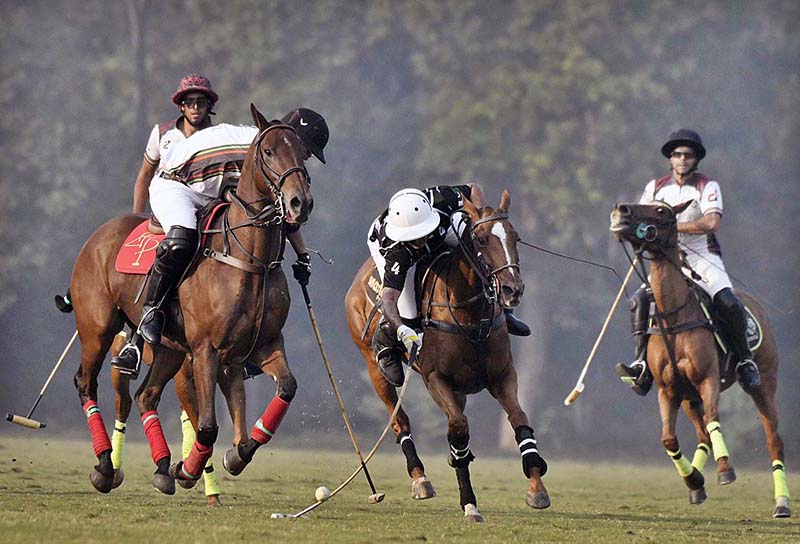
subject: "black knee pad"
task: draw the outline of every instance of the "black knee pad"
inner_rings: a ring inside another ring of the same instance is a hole
[[[198,233],[196,229],[190,229],[180,226],[176,226],[171,228],[165,237],[159,244],[156,249],[156,253],[157,263],[165,269],[182,269],[186,267],[193,256],[197,245],[198,237]]]
[[[645,286],[638,288],[629,300],[629,304],[631,325],[631,332],[635,334],[647,332],[650,307],[650,297]]]
[[[522,459],[524,477],[530,477],[530,470],[533,468],[539,468],[541,472],[541,476],[545,475],[548,467],[546,462],[539,453],[536,440],[534,436],[534,430],[528,426],[520,426],[515,429],[515,439],[518,445]]]
[[[197,442],[207,447],[211,447],[215,442],[217,438],[218,434],[218,426],[207,428],[199,428],[197,432]]]

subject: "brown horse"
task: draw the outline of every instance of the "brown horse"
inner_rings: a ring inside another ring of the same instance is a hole
[[[720,428],[718,413],[719,393],[736,382],[734,365],[730,365],[725,375],[721,376],[721,362],[712,330],[708,327],[702,308],[681,270],[677,240],[677,217],[691,202],[674,207],[661,203],[649,205],[617,204],[611,215],[611,231],[622,241],[630,242],[638,254],[647,251],[652,257],[649,280],[655,301],[657,326],[661,334],[654,334],[649,340],[646,360],[658,389],[658,400],[662,426],[662,443],[689,487],[691,504],[701,504],[706,498],[702,471],[712,447],[717,466],[718,484],[731,484],[736,478]],[[785,479],[783,442],[778,432],[776,397],[778,354],[775,340],[763,309],[749,293],[736,290],[737,294],[759,323],[762,331],[761,344],[754,357],[761,375],[761,385],[749,393],[760,413],[773,470],[775,498],[774,517],[790,517],[788,488]],[[677,411],[681,405],[695,427],[698,444],[692,463],[681,453],[675,431]]]
[[[287,364],[281,330],[288,314],[289,296],[285,277],[280,267],[285,239],[284,223],[304,223],[313,207],[308,175],[303,164],[304,146],[291,126],[269,123],[252,104],[251,113],[259,132],[248,151],[232,205],[210,230],[217,232],[207,242],[202,257],[189,267],[170,307],[163,343],[153,347],[153,363],[135,397],[157,469],[152,483],[164,493],[174,493],[174,480],[197,480],[217,441],[217,429],[214,398],[220,368],[251,359],[276,380],[279,390],[247,439],[226,454],[226,468],[236,475],[244,469],[258,447],[271,439],[296,392],[296,382]],[[142,279],[114,271],[114,258],[129,232],[142,220],[137,215],[126,215],[107,222],[89,238],[76,260],[70,289],[82,348],[81,368],[76,384],[88,421],[98,462],[89,478],[98,491],[109,492],[113,484],[112,448],[97,406],[97,376],[114,337],[126,323],[133,325],[143,309],[136,302]],[[197,438],[187,459],[170,467],[171,458],[156,410],[165,383],[177,373],[187,353],[192,353],[198,408]]]
[[[517,380],[502,306],[511,307],[518,305],[524,286],[520,273],[516,245],[518,236],[508,219],[509,195],[505,190],[498,208],[485,207],[478,209],[465,198],[464,208],[470,219],[470,225],[458,248],[437,258],[428,265],[420,288],[424,317],[424,343],[415,366],[434,400],[448,418],[449,463],[455,469],[460,491],[460,503],[468,521],[484,521],[476,507],[476,499],[470,481],[469,464],[474,458],[469,446],[469,429],[464,410],[468,396],[487,388],[507,414],[521,450],[524,476],[530,480],[526,503],[535,508],[547,508],[551,503],[542,479],[548,466],[539,455],[532,429],[517,397]],[[370,342],[378,321],[367,322],[373,305],[367,294],[367,286],[375,266],[370,258],[360,268],[346,296],[346,313],[351,336],[366,360],[369,375],[376,392],[391,414],[397,402],[396,390],[381,376]],[[417,500],[433,497],[436,493],[426,476],[412,439],[408,415],[401,407],[392,428],[407,460],[407,469],[412,481],[412,497]]]

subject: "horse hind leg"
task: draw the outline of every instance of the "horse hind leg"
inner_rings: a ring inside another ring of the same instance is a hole
[[[778,417],[775,399],[776,387],[776,380],[765,373],[762,380],[762,386],[751,395],[760,414],[766,438],[766,445],[770,455],[773,479],[775,506],[773,512],[773,518],[787,518],[792,516],[789,504],[789,489],[786,481],[784,459],[784,446],[783,441],[778,431]]]
[[[132,404],[132,399],[130,393],[130,376],[122,374],[117,368],[111,367],[111,379],[116,398],[116,417],[111,439],[112,447],[111,459],[114,472],[112,487],[114,489],[120,486],[124,480],[123,460],[126,441],[126,427]],[[124,332],[120,332],[114,338],[111,348],[111,356],[116,358],[126,341],[126,336]]]

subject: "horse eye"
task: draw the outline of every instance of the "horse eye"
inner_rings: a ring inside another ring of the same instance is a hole
[[[488,243],[488,238],[486,237],[477,237],[476,240],[477,244],[481,247],[485,247]]]
[[[273,152],[270,148],[266,148],[264,152],[267,157],[271,157],[273,156]]]

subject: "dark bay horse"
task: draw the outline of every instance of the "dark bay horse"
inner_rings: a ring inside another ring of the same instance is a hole
[[[721,376],[720,358],[712,331],[704,325],[705,318],[698,299],[694,296],[681,269],[677,239],[677,216],[692,202],[687,202],[675,207],[662,203],[648,205],[632,204],[618,204],[612,212],[610,229],[618,239],[631,243],[637,254],[646,251],[651,255],[650,277],[660,330],[667,335],[653,334],[648,343],[646,360],[658,389],[658,402],[662,425],[662,442],[688,487],[692,504],[701,504],[706,498],[702,470],[712,449],[717,466],[719,485],[732,483],[736,478],[719,423],[718,406],[720,392],[736,382],[734,365],[730,365],[726,376]],[[738,295],[760,324],[762,333],[761,345],[753,355],[761,375],[761,385],[749,393],[760,413],[773,470],[775,505],[773,517],[790,517],[789,494],[785,478],[783,442],[779,434],[776,401],[778,354],[776,343],[765,312],[759,303],[748,293],[737,290]],[[675,432],[677,412],[681,405],[695,427],[698,444],[692,463],[681,452]]]
[[[505,190],[497,210],[488,206],[478,209],[468,200],[464,200],[464,208],[471,221],[459,247],[435,260],[428,266],[421,287],[424,324],[424,342],[415,366],[434,400],[447,417],[450,454],[448,461],[455,469],[460,491],[460,502],[467,520],[484,521],[476,506],[476,498],[470,481],[469,464],[474,458],[469,446],[469,427],[464,411],[468,395],[487,389],[507,414],[522,455],[523,471],[529,482],[526,503],[534,508],[547,508],[551,503],[542,479],[548,467],[539,455],[532,429],[517,397],[517,378],[502,306],[517,306],[525,286],[520,275],[516,245],[518,236],[508,219],[509,195]],[[366,324],[373,305],[366,293],[374,264],[370,258],[360,268],[346,296],[346,314],[351,335],[366,361],[370,378],[376,392],[391,414],[398,400],[396,390],[381,376],[370,342],[378,320]],[[433,497],[435,493],[427,477],[412,440],[409,417],[401,406],[392,428],[406,458],[408,474],[412,479],[412,497],[418,500]],[[362,331],[368,327],[367,333],[362,339]]]
[[[287,364],[281,330],[288,314],[289,296],[285,277],[280,267],[285,240],[284,223],[304,223],[314,206],[308,175],[303,164],[305,148],[291,126],[268,122],[252,104],[251,113],[259,132],[248,150],[234,199],[224,216],[211,228],[219,233],[209,238],[201,257],[187,271],[174,303],[170,304],[163,342],[153,348],[153,363],[135,397],[157,469],[152,483],[160,491],[174,494],[174,480],[197,480],[213,450],[218,431],[214,401],[219,369],[248,359],[257,362],[278,383],[278,391],[247,439],[226,454],[226,468],[235,475],[242,471],[258,447],[271,439],[296,392],[296,382]],[[97,405],[97,375],[114,338],[126,322],[135,327],[142,305],[134,302],[141,287],[141,278],[115,272],[114,258],[129,232],[142,220],[138,215],[126,215],[106,222],[87,240],[76,260],[70,289],[82,348],[81,367],[75,381],[87,418],[98,463],[89,477],[96,490],[109,493],[114,482],[110,442]],[[186,460],[170,466],[171,458],[156,410],[164,385],[179,371],[187,353],[191,353],[198,408],[197,438]]]

